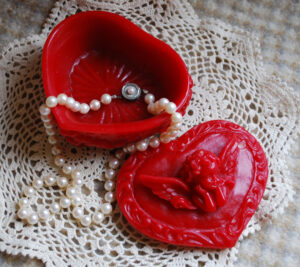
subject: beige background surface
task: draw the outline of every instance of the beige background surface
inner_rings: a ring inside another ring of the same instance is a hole
[[[296,89],[300,91],[300,4],[298,0],[282,1],[263,0],[259,1],[233,0],[220,1],[190,0],[200,17],[214,17],[256,33],[260,38],[263,58],[267,72],[280,77]],[[272,221],[266,223],[265,227],[259,232],[252,235],[242,242],[236,266],[300,266],[300,199],[299,194],[300,150],[299,145],[295,149],[290,160],[291,169],[294,174],[293,183],[296,190],[295,200],[289,206],[282,216]],[[39,33],[44,21],[55,1],[51,0],[24,0],[0,0],[0,50],[13,39],[25,37],[33,33]],[[11,256],[1,253],[0,260],[0,266],[41,266],[41,262],[18,256]]]

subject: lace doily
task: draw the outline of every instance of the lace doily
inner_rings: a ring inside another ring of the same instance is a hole
[[[45,223],[40,223],[34,226],[26,226],[16,218],[16,205],[24,186],[30,184],[34,177],[58,173],[53,163],[46,135],[43,130],[39,115],[38,108],[45,99],[41,74],[41,58],[43,45],[48,35],[55,25],[68,16],[77,12],[89,10],[104,10],[122,15],[153,35],[171,45],[185,61],[194,81],[193,96],[184,119],[183,132],[195,125],[211,119],[225,119],[237,123],[249,131],[259,140],[265,151],[269,160],[270,175],[265,194],[257,212],[244,231],[239,242],[249,234],[259,229],[264,221],[281,213],[293,196],[293,190],[289,183],[289,175],[285,158],[300,129],[299,123],[300,107],[299,96],[285,84],[276,78],[267,76],[262,66],[258,39],[239,29],[212,19],[200,20],[196,15],[190,5],[182,1],[145,0],[133,1],[124,0],[88,1],[67,0],[58,2],[47,20],[42,33],[13,43],[4,51],[0,64],[0,96],[1,146],[0,171],[1,175],[0,194],[0,250],[12,254],[20,254],[41,259],[48,266],[112,266],[218,266],[229,266],[234,262],[239,244],[234,248],[219,251],[177,247],[161,243],[141,235],[128,224],[117,207],[111,217],[107,218],[100,227],[81,228],[73,221],[69,210],[65,210]],[[68,162],[81,168],[85,176],[85,206],[92,211],[101,204],[103,183],[102,173],[110,151],[93,148],[74,147],[61,138],[60,142]],[[46,205],[59,198],[63,192],[55,189],[41,189],[33,200],[36,205]]]

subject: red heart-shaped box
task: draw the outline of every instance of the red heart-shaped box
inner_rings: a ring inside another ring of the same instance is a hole
[[[49,36],[44,46],[42,62],[43,72],[43,79],[46,96],[56,96],[61,93],[74,97],[77,101],[88,103],[94,99],[100,99],[101,95],[105,93],[112,95],[121,95],[121,88],[127,83],[134,83],[152,93],[157,98],[166,97],[177,105],[177,111],[183,115],[191,97],[192,81],[184,63],[177,53],[168,45],[142,30],[127,19],[115,14],[101,11],[90,11],[76,14],[66,19],[56,26]],[[90,112],[86,114],[75,113],[60,105],[52,109],[61,134],[70,142],[77,145],[81,144],[106,148],[120,147],[163,131],[170,125],[170,115],[164,114],[153,117],[148,113],[143,99],[131,102],[123,99],[114,99],[111,104],[101,106],[100,110]]]
[[[119,173],[116,190],[119,207],[131,225],[144,234],[155,239],[176,245],[180,245],[222,249],[234,246],[243,230],[255,212],[260,202],[264,192],[268,175],[268,163],[263,149],[254,137],[241,127],[231,122],[223,121],[210,121],[194,127],[179,138],[167,144],[162,144],[157,148],[133,154],[125,163]]]

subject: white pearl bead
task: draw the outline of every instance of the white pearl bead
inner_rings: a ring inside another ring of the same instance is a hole
[[[49,129],[53,129],[54,125],[52,121],[48,121],[50,122],[44,122],[43,126],[44,124],[44,128]]]
[[[114,192],[107,192],[104,197],[104,199],[108,202],[113,202],[115,200],[115,196]]]
[[[178,123],[182,121],[182,115],[178,112],[176,112],[172,114],[171,118],[173,123]]]
[[[159,106],[159,101],[156,102],[152,105],[154,105],[153,110],[154,110],[153,114],[157,115],[158,114],[162,111],[162,109],[160,105]]]
[[[101,102],[106,105],[110,104],[112,100],[111,96],[108,94],[103,94],[101,97]]]
[[[116,175],[116,171],[112,169],[107,169],[105,173],[105,178],[108,179],[113,179]]]
[[[29,186],[27,186],[24,190],[24,195],[28,197],[32,196],[35,192],[34,188]]]
[[[112,211],[112,205],[109,203],[103,203],[100,208],[103,214],[110,214]]]
[[[44,104],[40,106],[39,111],[41,115],[46,116],[50,114],[51,112],[50,108],[48,107]]]
[[[73,112],[77,112],[81,110],[81,104],[77,101],[75,101],[71,108],[71,109]]]
[[[36,189],[38,189],[42,187],[43,185],[43,179],[37,178],[33,181],[33,187]]]
[[[100,109],[101,105],[100,101],[99,101],[95,99],[91,101],[90,104],[90,108],[94,111],[96,111]]]
[[[42,220],[47,220],[50,215],[50,213],[48,209],[44,208],[42,208],[38,213],[39,218]]]
[[[73,187],[68,187],[66,191],[67,198],[68,197],[72,199],[77,195],[77,188]]]
[[[166,106],[169,102],[170,101],[166,98],[161,98],[158,102],[158,104],[161,109],[165,109]]]
[[[89,112],[90,108],[88,104],[84,103],[83,103],[81,104],[80,105],[80,113],[83,114],[87,114]]]
[[[146,151],[148,147],[148,143],[146,141],[142,140],[143,141],[139,141],[136,145],[137,150],[142,151]]]
[[[182,122],[177,122],[179,123],[171,123],[171,126],[167,129],[170,130],[177,130],[181,128],[182,126]]]
[[[74,98],[70,97],[68,97],[65,105],[66,105],[67,108],[72,109],[75,102]]]
[[[46,134],[49,136],[54,136],[56,132],[55,131],[53,128],[46,128]]]
[[[104,217],[104,215],[100,212],[95,212],[92,219],[94,220],[92,221],[96,224],[99,224],[103,221]]]
[[[90,216],[88,215],[86,215],[81,218],[80,219],[80,223],[84,226],[89,226],[90,225],[92,221]]]
[[[71,201],[73,206],[77,206],[81,205],[82,201],[82,199],[79,195],[75,195],[72,200],[73,201]]]
[[[149,146],[153,148],[155,148],[159,147],[160,143],[160,141],[158,137],[152,137],[149,141]]]
[[[115,158],[111,158],[109,161],[109,167],[112,169],[117,169],[118,168],[120,164],[119,160]]]
[[[165,133],[164,133],[160,135],[160,142],[163,143],[167,143],[171,141],[169,140],[171,140],[169,135]]]
[[[37,222],[38,224],[38,215],[35,213],[30,214],[27,218],[27,222],[32,225],[36,224]]]
[[[68,179],[65,177],[58,177],[57,180],[57,185],[61,188],[65,188],[68,184]]]
[[[52,119],[48,116],[50,115],[41,115],[41,120],[45,123],[51,123],[52,125]]]
[[[54,202],[50,207],[50,211],[54,214],[58,213],[60,210],[60,205],[58,203]]]
[[[55,157],[54,162],[56,166],[63,166],[63,165],[65,161],[63,157],[59,155]]]
[[[127,90],[126,91],[128,95],[135,95],[137,91],[137,89],[133,86],[127,86]]]
[[[29,215],[29,210],[27,208],[23,207],[19,209],[17,214],[18,218],[22,219],[26,219]]]
[[[29,200],[26,198],[21,198],[18,203],[18,204],[20,208],[25,207],[27,207],[29,204]]]
[[[65,105],[67,101],[68,96],[66,94],[62,93],[58,95],[57,98],[58,104],[63,105]]]
[[[147,111],[151,114],[155,114],[155,108],[154,103],[153,105],[152,103],[147,106]]]
[[[50,175],[48,175],[45,179],[44,181],[47,186],[54,186],[52,185],[56,184],[56,178],[54,176]]]
[[[136,147],[133,143],[132,145],[128,145],[127,147],[127,151],[130,153],[134,153],[136,151]]]
[[[83,180],[80,178],[73,178],[72,183],[73,186],[81,186],[83,184]]]
[[[71,174],[71,176],[73,179],[77,179],[82,177],[82,175],[80,171],[76,169],[74,169]]]
[[[72,211],[72,214],[75,219],[79,219],[83,217],[84,213],[83,209],[79,207],[75,207]]]
[[[50,108],[52,108],[56,106],[57,104],[57,98],[54,96],[49,96],[46,100],[46,105]]]
[[[166,104],[165,109],[166,113],[171,114],[175,113],[177,108],[175,103],[171,102],[170,102]]]
[[[62,151],[60,147],[56,146],[55,146],[51,148],[52,155],[56,156],[60,154],[61,154]]]
[[[62,170],[65,174],[70,174],[71,173],[73,168],[72,167],[71,165],[65,164],[64,163]]]
[[[170,132],[169,129],[166,133],[171,137],[176,137],[179,133],[179,131],[175,130],[171,130]]]
[[[57,139],[56,136],[49,136],[48,138],[48,142],[52,145],[53,145],[57,143]]]
[[[110,191],[114,189],[115,185],[115,183],[113,181],[109,180],[105,182],[104,186],[105,190]]]
[[[125,154],[123,150],[120,149],[115,152],[115,157],[121,160],[125,158]]]
[[[66,197],[62,197],[60,200],[60,206],[63,208],[68,208],[71,204],[71,200],[70,199]]]
[[[146,104],[149,104],[154,102],[155,100],[155,98],[153,94],[148,93],[148,94],[145,95],[144,100]]]

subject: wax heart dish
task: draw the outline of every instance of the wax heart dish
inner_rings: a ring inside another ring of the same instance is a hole
[[[103,100],[99,109],[100,101],[90,105],[95,109],[85,114],[87,106],[83,107],[83,112],[74,112],[61,105],[54,106],[53,113],[61,133],[67,140],[76,145],[80,144],[108,148],[120,147],[163,131],[170,125],[170,116],[166,113],[153,116],[147,111],[147,106],[142,99],[143,95],[133,102],[120,96],[123,87],[131,84],[141,91],[141,94],[151,92],[157,99],[165,97],[176,104],[178,113],[184,114],[186,108],[191,97],[192,81],[182,60],[179,56],[171,47],[142,30],[126,19],[116,14],[99,11],[90,11],[74,15],[61,22],[50,34],[44,47],[42,63],[44,88],[47,96],[56,96],[64,94],[80,103],[90,103],[93,99]]]
[[[263,195],[268,177],[268,163],[263,149],[253,136],[241,127],[233,123],[225,121],[210,121],[194,127],[178,139],[157,148],[134,154],[125,162],[118,176],[117,189],[117,198],[119,206],[128,221],[138,230],[148,236],[171,244],[221,249],[233,247],[257,208]]]

